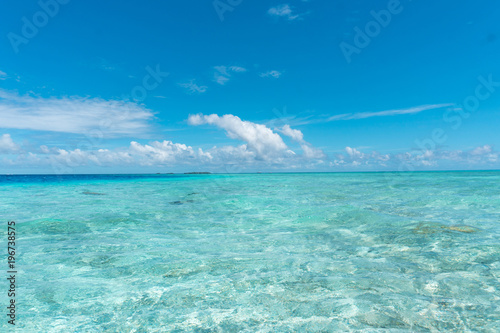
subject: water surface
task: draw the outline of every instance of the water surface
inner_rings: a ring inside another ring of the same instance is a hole
[[[28,176],[0,176],[0,213],[4,220],[3,235],[5,240],[7,219],[16,220],[18,232],[17,330],[24,332],[245,332],[424,332],[455,331],[500,332],[500,172],[430,172],[401,174],[383,173],[316,174]],[[8,327],[4,318],[1,329]]]

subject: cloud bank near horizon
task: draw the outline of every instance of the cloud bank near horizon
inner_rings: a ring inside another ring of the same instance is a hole
[[[223,130],[230,139],[241,141],[243,143],[236,146],[228,145],[219,147],[215,146],[209,149],[196,148],[180,143],[175,143],[168,140],[154,141],[144,145],[132,140],[129,146],[112,149],[99,148],[84,150],[79,148],[71,149],[65,149],[43,145],[33,151],[29,151],[14,142],[8,133],[0,137],[0,153],[17,152],[2,159],[3,165],[35,165],[50,166],[58,172],[66,172],[84,166],[135,166],[158,167],[188,166],[192,167],[201,166],[215,169],[230,165],[241,171],[257,167],[282,168],[286,169],[309,168],[325,163],[326,156],[323,152],[304,140],[302,132],[287,125],[280,129],[273,130],[265,125],[243,120],[234,115],[228,114],[221,116],[214,114],[208,115],[199,114],[189,116],[188,123],[193,126],[211,125]],[[297,142],[299,150],[295,151],[286,144],[278,132]]]
[[[227,137],[241,143],[236,145],[213,146],[209,149],[191,146],[169,140],[161,140],[139,143],[137,138],[147,137],[152,128],[153,112],[141,105],[133,102],[79,97],[45,98],[37,96],[21,95],[0,89],[0,127],[5,130],[0,135],[0,167],[13,169],[30,167],[67,173],[89,166],[110,167],[134,166],[157,168],[186,167],[226,171],[229,164],[234,172],[263,169],[282,170],[311,170],[334,171],[369,170],[398,170],[402,168],[427,169],[437,169],[447,165],[457,168],[499,168],[499,153],[490,145],[486,144],[467,151],[455,150],[409,151],[396,154],[383,154],[377,151],[367,152],[361,149],[347,146],[342,153],[329,155],[305,140],[303,132],[282,120],[280,126],[250,122],[232,114],[200,114],[189,115],[187,123],[193,127],[212,126],[225,132]],[[70,133],[87,137],[92,134],[102,138],[134,138],[125,145],[109,148],[93,145],[83,150],[79,144],[61,147],[54,143],[51,147],[14,139],[8,129]],[[428,110],[450,106],[452,104],[429,104],[406,109],[356,113],[330,117],[329,121],[355,119],[418,113]],[[245,72],[244,68],[232,66],[230,72]],[[221,73],[228,70],[219,68]]]
[[[265,153],[250,147],[248,143],[234,146],[213,147],[205,150],[166,140],[142,144],[132,140],[128,146],[111,149],[91,149],[93,150],[50,148],[44,145],[33,151],[26,150],[23,144],[15,143],[8,133],[0,136],[0,160],[2,166],[20,168],[34,166],[42,167],[52,173],[73,173],[84,167],[143,167],[147,170],[180,167],[187,169],[204,169],[216,172],[244,172],[260,170],[279,170],[362,171],[397,171],[434,170],[444,162],[456,166],[468,166],[467,169],[496,168],[500,165],[500,153],[490,145],[479,146],[467,151],[455,150],[415,151],[392,154],[382,154],[376,151],[367,152],[351,147],[345,147],[344,151],[331,156],[321,153],[312,154],[305,149],[299,155],[285,145],[278,144],[281,150],[272,149]],[[298,142],[303,142],[301,134],[285,127],[284,131],[293,136]],[[282,142],[273,135],[269,139]],[[246,140],[252,141],[253,137]]]

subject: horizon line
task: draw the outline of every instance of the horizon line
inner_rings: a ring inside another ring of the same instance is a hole
[[[269,172],[265,171],[259,172],[224,173],[220,172],[170,172],[148,173],[78,173],[56,174],[33,173],[19,174],[0,174],[0,176],[78,176],[85,175],[89,176],[122,175],[182,175],[190,176],[223,175],[257,174],[316,174],[359,173],[422,173],[445,172],[500,172],[500,169],[475,169],[469,170],[456,169],[452,170],[426,170],[404,171],[389,171],[385,170],[375,171],[303,171],[285,172],[287,171]]]

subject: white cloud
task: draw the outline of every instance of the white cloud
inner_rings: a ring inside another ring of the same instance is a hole
[[[500,152],[496,152],[494,151],[492,146],[488,145],[484,145],[484,146],[477,147],[470,152],[467,157],[468,161],[471,163],[475,164],[479,164],[486,160],[489,162],[496,162],[498,161],[500,156]]]
[[[347,120],[352,118],[348,118],[354,114],[351,113],[345,113],[343,114],[335,115],[328,118],[326,121],[344,120]]]
[[[321,159],[327,157],[322,150],[312,147],[312,145],[303,139],[303,133],[299,130],[293,129],[287,124],[280,129],[280,132],[289,137],[293,140],[299,143],[302,150],[306,158],[315,159]]]
[[[268,14],[272,16],[282,17],[290,21],[299,18],[299,14],[293,14],[293,12],[291,8],[288,4],[284,4],[274,7],[273,7],[268,10]]]
[[[5,153],[18,151],[19,150],[19,146],[13,142],[12,138],[11,138],[10,134],[3,134],[0,138],[0,153]]]
[[[219,84],[222,85],[223,85],[229,81],[229,77],[222,75],[220,75],[216,73],[214,76],[214,81]]]
[[[206,86],[200,86],[195,83],[194,84],[194,80],[192,80],[186,83],[180,83],[179,85],[184,88],[185,88],[191,93],[202,93],[206,92],[208,87]]]
[[[197,114],[199,115],[191,115],[188,119],[189,124],[194,125],[210,124],[226,130],[228,137],[246,142],[246,145],[242,145],[237,148],[220,148],[210,153],[214,156],[218,156],[222,158],[227,158],[227,153],[237,154],[236,159],[240,161],[244,157],[248,161],[253,160],[266,160],[277,164],[282,163],[286,160],[303,163],[306,159],[307,161],[323,159],[327,156],[322,151],[313,147],[303,139],[303,135],[300,130],[292,129],[289,125],[285,125],[280,129],[276,130],[289,137],[299,143],[304,155],[299,155],[287,147],[280,135],[276,133],[271,129],[264,125],[242,120],[238,117],[231,114],[220,117],[214,114],[208,115]],[[289,166],[293,166],[292,162]]]
[[[266,152],[250,147],[256,145],[252,136],[247,143],[236,146],[213,147],[207,150],[169,141],[155,141],[145,144],[132,141],[129,146],[112,149],[97,149],[91,150],[51,148],[42,145],[37,152],[28,152],[13,143],[9,135],[2,135],[0,139],[0,149],[5,154],[2,161],[2,166],[33,166],[37,168],[50,167],[54,173],[67,173],[76,172],[75,168],[90,166],[109,167],[139,166],[148,167],[200,167],[221,172],[236,172],[266,168],[278,170],[295,169],[313,169],[319,167],[325,170],[400,170],[401,166],[410,166],[415,170],[449,169],[488,168],[498,168],[500,153],[487,145],[464,151],[457,150],[451,151],[436,150],[432,151],[412,151],[395,154],[384,154],[374,151],[366,153],[352,147],[347,147],[328,164],[328,158],[322,151],[312,148],[302,139],[302,156],[283,146],[277,151],[272,149]],[[207,123],[205,116],[191,116],[193,124]],[[242,129],[240,125],[227,125],[236,132],[248,132]],[[293,131],[294,137],[300,141],[300,135]],[[264,129],[257,129],[255,134],[268,131]],[[267,142],[279,141],[276,137]],[[224,121],[220,116],[218,121]],[[226,127],[225,123],[220,125]]]
[[[284,125],[281,129],[281,131],[284,135],[288,136],[294,140],[298,142],[303,142],[303,133],[299,130],[293,129],[287,124],[288,125]]]
[[[373,117],[387,116],[391,116],[407,114],[414,114],[429,110],[452,106],[455,104],[448,103],[443,104],[439,104],[425,105],[404,109],[387,110],[383,111],[373,112],[348,113],[332,116],[327,119],[327,121],[343,120],[362,119]]]
[[[345,150],[351,159],[363,159],[365,156],[366,155],[362,153],[358,150],[354,148],[348,147],[346,147]]]
[[[301,144],[301,148],[303,152],[305,157],[309,159],[323,159],[327,157],[322,150],[312,147],[309,143],[305,142]]]
[[[225,130],[228,136],[233,139],[241,140],[247,143],[250,150],[256,153],[256,158],[268,158],[271,156],[275,156],[286,151],[287,147],[280,136],[264,125],[241,120],[239,117],[229,114],[220,117],[216,114],[206,115],[199,114],[189,116],[188,123],[192,125],[198,125],[207,124],[214,125]]]
[[[6,80],[8,77],[7,73],[4,72],[0,70],[0,80]]]
[[[244,68],[239,66],[215,66],[214,69],[214,81],[219,84],[223,85],[228,82],[232,75],[232,73],[242,73],[248,71]]]
[[[260,77],[267,78],[271,77],[272,78],[278,79],[282,74],[282,73],[276,70],[272,70],[270,71],[264,72],[259,74]]]
[[[134,141],[131,142],[129,147],[125,148],[118,148],[114,150],[102,149],[84,151],[80,149],[68,150],[57,148],[49,148],[45,146],[40,147],[41,154],[34,154],[30,153],[30,159],[39,165],[43,164],[52,166],[54,168],[71,172],[70,168],[93,165],[104,166],[122,166],[126,165],[149,166],[164,166],[183,165],[201,161],[207,155],[200,149],[197,155],[192,147],[182,144],[176,143],[165,141],[156,141],[144,145]]]
[[[298,155],[292,150],[287,147],[280,135],[276,133],[271,129],[264,125],[241,120],[239,117],[229,114],[221,117],[215,114],[207,115],[198,114],[189,116],[188,123],[194,125],[210,124],[226,130],[228,137],[246,142],[247,144],[239,147],[238,150],[230,149],[232,153],[239,152],[243,156],[263,160],[282,162],[282,158],[306,159],[310,160],[315,159],[322,159],[326,157],[323,151],[314,147],[303,139],[303,134],[300,130],[292,129],[289,125],[285,125],[277,131],[291,138],[299,143],[304,155]]]
[[[195,149],[188,145],[166,141],[156,141],[145,144],[132,141],[128,147],[111,150],[107,149],[87,150],[75,149],[71,150],[52,147],[41,146],[37,153],[19,153],[15,159],[3,159],[3,165],[11,165],[34,166],[38,168],[49,168],[54,173],[75,173],[77,168],[94,166],[107,167],[141,166],[146,167],[201,167],[224,172],[235,172],[250,170],[255,167],[268,167],[280,169],[292,169],[302,166],[306,167],[317,162],[305,159],[289,150],[285,150],[271,159],[262,159],[256,150],[250,149],[248,144],[233,146],[214,147],[205,151],[200,148]]]
[[[247,70],[245,68],[238,66],[233,66],[229,67],[230,71],[238,73],[246,72]]]
[[[488,154],[492,153],[492,147],[489,145],[485,145],[483,146],[477,147],[471,151],[470,155],[476,156]]]
[[[399,170],[402,165],[406,170],[417,169],[430,169],[448,168],[455,169],[459,168],[468,169],[480,166],[487,167],[495,166],[499,159],[500,153],[494,151],[492,147],[488,145],[484,145],[465,152],[460,150],[447,151],[443,150],[409,151],[396,154],[382,154],[376,151],[369,153],[364,153],[355,148],[345,147],[345,154],[337,154],[335,160],[330,164],[333,166],[342,166],[343,168],[358,167],[371,168],[375,170],[380,169]]]
[[[192,147],[183,144],[175,143],[166,140],[162,142],[155,141],[149,145],[142,145],[133,141],[130,145],[130,154],[138,159],[139,162],[144,165],[174,164],[195,158],[195,152]]]
[[[50,98],[23,96],[0,89],[0,128],[8,128],[86,134],[97,131],[103,136],[132,136],[147,133],[150,129],[149,122],[154,116],[152,111],[136,103],[114,100],[106,100],[98,98],[70,97]]]

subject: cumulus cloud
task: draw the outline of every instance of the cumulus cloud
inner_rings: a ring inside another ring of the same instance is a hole
[[[104,136],[131,136],[146,133],[150,130],[149,122],[154,116],[152,111],[136,103],[114,100],[106,100],[98,98],[71,97],[51,98],[36,97],[18,94],[0,90],[0,128],[7,128],[85,134],[98,130]]]
[[[192,80],[186,83],[180,83],[179,85],[182,87],[187,89],[189,93],[202,93],[206,92],[208,87],[206,86],[200,86],[195,83],[194,80]]]
[[[315,148],[310,144],[306,142],[300,145],[305,157],[309,159],[321,159],[326,158],[326,156],[322,150]]]
[[[306,142],[303,138],[303,133],[299,130],[293,129],[287,124],[280,129],[281,133],[291,138],[299,144],[303,152],[305,157],[313,159],[319,159],[327,157],[322,150],[313,147],[310,143]]]
[[[131,156],[136,157],[138,161],[146,165],[169,164],[173,164],[196,158],[195,157],[195,152],[192,147],[183,144],[175,143],[166,140],[162,142],[155,141],[149,145],[142,145],[134,141],[131,142],[129,151]]]
[[[283,4],[275,7],[271,7],[268,11],[268,14],[272,16],[281,17],[291,21],[299,18],[299,14],[294,14],[291,7],[287,4]]]
[[[270,71],[259,73],[259,76],[263,78],[273,78],[278,79],[282,74],[282,73],[276,70],[272,70]]]
[[[155,141],[148,144],[142,144],[132,141],[128,147],[111,150],[107,149],[86,150],[76,149],[71,150],[56,148],[58,147],[49,148],[41,145],[39,154],[31,154],[30,159],[40,165],[45,164],[61,170],[84,166],[94,165],[101,166],[122,166],[126,165],[147,166],[168,166],[192,164],[201,161],[206,154],[200,149],[197,153],[192,147],[170,141],[165,140],[163,141]],[[26,160],[26,158],[20,160]]]
[[[229,81],[232,76],[233,73],[242,73],[248,71],[244,68],[239,66],[215,66],[214,69],[214,81],[219,84],[223,85]]]
[[[483,146],[477,147],[471,151],[471,155],[476,156],[478,156],[492,153],[492,147],[489,145],[485,145]]]
[[[188,119],[188,124],[195,125],[210,124],[225,130],[229,138],[245,141],[247,143],[235,149],[231,148],[227,148],[223,151],[219,150],[211,153],[214,155],[220,155],[226,152],[239,153],[238,159],[242,157],[258,160],[264,160],[271,161],[278,164],[282,163],[286,160],[293,160],[296,162],[300,160],[320,160],[327,157],[322,150],[315,148],[303,139],[303,134],[300,130],[292,129],[289,125],[285,125],[281,128],[275,129],[279,132],[291,138],[300,145],[303,154],[299,155],[287,147],[280,135],[264,125],[241,120],[239,117],[230,114],[220,117],[214,114],[210,115],[191,115]]]
[[[264,125],[242,120],[238,117],[230,114],[220,117],[216,114],[208,115],[198,114],[189,116],[188,123],[195,126],[205,124],[214,125],[222,129],[226,130],[228,137],[246,142],[246,144],[239,147],[239,152],[245,151],[244,156],[262,160],[272,160],[281,162],[283,158],[292,158],[297,159],[304,158],[309,160],[314,159],[322,159],[326,157],[323,151],[314,147],[303,139],[303,133],[299,130],[293,129],[287,124],[275,130],[289,137],[300,145],[303,155],[298,155],[285,144],[281,136],[270,128]]]
[[[467,157],[469,162],[476,163],[480,163],[485,159],[490,162],[496,162],[498,161],[500,156],[500,152],[496,152],[494,151],[492,146],[488,145],[484,145],[484,146],[477,147],[471,151],[469,155]]]
[[[257,158],[268,158],[271,156],[275,156],[286,151],[287,147],[280,136],[264,125],[241,120],[239,117],[229,114],[220,117],[216,114],[206,115],[199,114],[197,115],[190,115],[188,119],[188,123],[195,126],[205,124],[214,125],[226,131],[228,137],[246,142],[250,150],[256,153]]]
[[[287,124],[281,128],[281,132],[285,135],[288,136],[294,140],[298,142],[303,142],[303,133],[299,130],[293,129]]]
[[[12,138],[11,138],[10,134],[3,134],[0,138],[0,153],[5,153],[14,152],[19,150],[19,146],[13,142]]]
[[[358,150],[356,148],[346,147],[345,150],[348,155],[351,159],[362,159],[366,156]]]
[[[0,70],[0,80],[6,80],[8,77],[7,73],[4,72]]]

